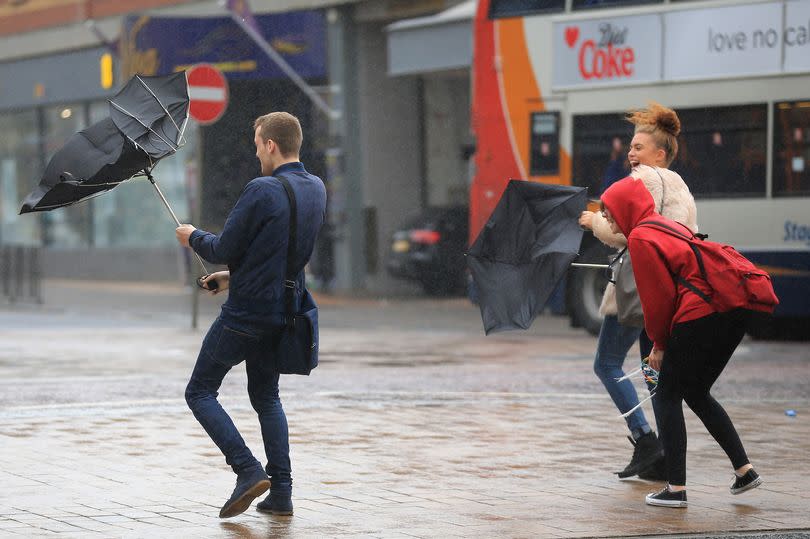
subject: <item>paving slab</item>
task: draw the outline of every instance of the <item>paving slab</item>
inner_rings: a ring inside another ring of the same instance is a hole
[[[184,324],[185,289],[168,287],[154,301],[167,309],[150,317],[138,310],[154,292],[133,287],[104,289],[114,305],[135,304],[112,315],[98,298],[82,302],[88,284],[50,283],[45,296],[70,298],[70,303],[39,309],[0,308],[0,502],[0,537],[158,537],[241,538],[268,537],[528,537],[754,537],[766,539],[810,537],[810,496],[798,472],[810,464],[810,351],[806,344],[745,341],[714,390],[736,423],[749,455],[766,482],[742,496],[730,496],[731,466],[692,412],[687,411],[689,508],[671,509],[645,506],[643,496],[662,485],[637,479],[619,480],[612,474],[631,457],[624,424],[590,368],[596,340],[555,317],[542,317],[531,331],[483,337],[477,312],[462,300],[388,300],[323,298],[322,363],[311,377],[283,377],[282,397],[289,421],[294,472],[294,517],[269,516],[251,510],[230,520],[217,519],[218,510],[233,488],[234,476],[185,405],[182,394],[204,331]],[[244,369],[236,368],[221,389],[221,400],[258,456],[262,446],[257,421],[246,396]],[[211,322],[218,306],[208,303],[201,313],[201,329]]]

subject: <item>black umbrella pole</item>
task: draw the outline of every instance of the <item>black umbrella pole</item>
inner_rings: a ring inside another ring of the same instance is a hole
[[[163,203],[169,212],[174,221],[178,227],[182,224],[179,221],[165,197],[151,174],[152,173],[147,173],[147,177],[148,179],[155,189]],[[199,263],[203,271],[204,275],[210,275],[203,261],[199,255],[195,252],[195,256]]]

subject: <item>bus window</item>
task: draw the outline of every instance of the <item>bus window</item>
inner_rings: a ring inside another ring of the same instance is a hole
[[[543,12],[544,13],[562,11],[565,9],[565,0],[492,0],[490,6],[489,14],[491,18],[514,17]]]
[[[530,171],[531,176],[555,175],[559,174],[559,112],[531,113],[531,133],[530,150],[531,154]]]
[[[773,192],[775,196],[810,196],[810,100],[797,102],[784,102],[775,104],[773,175]]]
[[[587,9],[605,7],[626,6],[631,5],[650,4],[663,3],[663,0],[573,0],[572,6],[574,10]]]
[[[767,105],[752,105],[687,109],[676,109],[681,121],[682,129],[679,139],[679,152],[671,167],[681,175],[696,198],[765,196],[766,170]]]
[[[626,176],[629,172],[629,164],[627,160],[628,145],[632,137],[632,125],[624,119],[624,114],[575,115],[573,119],[573,154],[572,163],[573,185],[588,187],[589,196],[598,197],[613,182]]]

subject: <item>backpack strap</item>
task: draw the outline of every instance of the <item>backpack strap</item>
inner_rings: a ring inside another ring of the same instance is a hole
[[[695,235],[689,228],[682,224],[678,223],[689,232],[689,235],[667,224],[649,220],[640,222],[637,226],[644,226],[648,228],[654,228],[685,241],[688,243],[696,258],[701,276],[711,288],[711,285],[709,282],[702,255],[694,240],[697,239],[703,240],[706,235]],[[711,297],[706,294],[681,276],[672,274],[677,283],[681,284],[711,305]]]
[[[290,211],[289,236],[288,243],[284,287],[287,323],[291,324],[294,319],[295,307],[295,296],[296,278],[294,265],[297,254],[297,207],[295,194],[288,180],[281,176],[275,177],[281,182],[289,199]]]
[[[664,229],[669,232],[673,234],[681,237],[688,240],[695,239],[693,238],[697,237],[687,226],[680,223],[676,223],[680,225],[688,232],[688,235],[685,233],[667,224],[652,220],[649,220],[640,222],[637,226],[647,225],[645,226],[654,225],[655,228]]]

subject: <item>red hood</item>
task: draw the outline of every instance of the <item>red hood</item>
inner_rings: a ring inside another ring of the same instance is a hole
[[[601,196],[601,201],[610,212],[617,224],[620,230],[625,236],[629,236],[632,229],[642,220],[649,217],[654,213],[655,207],[654,200],[642,181],[631,177],[627,177],[611,185]]]

